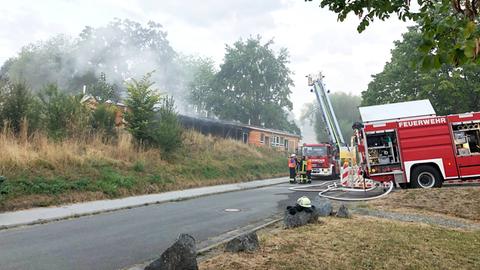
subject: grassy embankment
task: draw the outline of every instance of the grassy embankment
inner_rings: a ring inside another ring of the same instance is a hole
[[[321,223],[290,230],[284,230],[279,226],[260,232],[261,250],[253,254],[239,253],[241,254],[221,253],[201,263],[200,269],[233,269],[237,270],[266,269],[432,269],[480,269],[480,231],[453,229],[420,223],[410,223],[363,216],[355,216],[351,219],[325,218]],[[366,205],[366,207],[403,212],[415,212],[419,214],[431,216],[439,215],[463,218],[465,222],[479,223],[480,187],[454,187],[448,188],[425,190],[408,190],[397,192],[386,198]]]
[[[285,175],[285,155],[270,149],[266,149],[249,146],[239,142],[206,136],[193,132],[186,132],[184,138],[184,146],[172,155],[164,156],[157,150],[139,150],[135,148],[129,135],[122,135],[114,145],[104,143],[99,139],[94,139],[87,142],[72,139],[59,143],[52,142],[43,136],[37,136],[28,140],[15,138],[0,133],[0,174],[8,179],[0,186],[0,211],[6,211],[34,207],[143,194],[153,193],[195,187],[236,182]]]

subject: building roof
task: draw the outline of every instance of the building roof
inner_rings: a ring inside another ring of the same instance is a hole
[[[430,116],[435,116],[436,112],[428,99],[424,99],[426,100],[421,100],[404,102],[387,104],[361,107],[359,109],[362,120],[364,123],[375,122],[383,122],[391,120],[395,120],[407,118]]]
[[[301,138],[301,136],[297,134],[290,133],[285,131],[278,130],[261,127],[250,125],[243,124],[238,122],[215,119],[203,117],[192,116],[182,115],[178,115],[181,117],[186,118],[192,120],[197,120],[203,122],[227,125],[229,126],[233,126],[241,128],[246,128],[250,130],[254,130],[263,131],[263,132],[272,134],[288,136]]]

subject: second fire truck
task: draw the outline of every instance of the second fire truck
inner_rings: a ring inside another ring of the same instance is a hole
[[[445,180],[456,179],[466,180],[480,177],[480,112],[475,112],[442,116],[437,116],[432,106],[428,100],[406,102],[366,107],[359,108],[363,123],[355,123],[356,141],[363,171],[366,177],[373,180],[382,182],[393,181],[403,187],[409,186],[423,188],[440,187]]]

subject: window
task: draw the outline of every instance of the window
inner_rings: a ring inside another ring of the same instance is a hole
[[[260,136],[260,143],[264,144],[265,142],[265,135],[262,133]]]
[[[280,145],[284,145],[284,137],[281,137],[280,140]]]
[[[243,141],[244,143],[248,143],[248,133],[243,133]]]
[[[284,141],[284,147],[287,151],[289,148],[289,142],[286,138]]]
[[[270,137],[266,136],[265,137],[265,145],[269,145],[270,143]]]

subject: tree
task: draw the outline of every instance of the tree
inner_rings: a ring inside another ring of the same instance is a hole
[[[199,58],[195,59],[191,59],[186,65],[191,72],[191,78],[189,81],[188,86],[189,92],[188,101],[196,107],[196,112],[200,114],[205,114],[207,115],[213,111],[213,108],[209,107],[211,103],[207,101],[212,100],[215,95],[213,88],[213,84],[215,76],[217,72],[214,65],[214,61],[209,58]]]
[[[161,97],[157,90],[152,88],[154,83],[150,81],[151,74],[147,74],[139,81],[131,78],[131,82],[127,82],[127,89],[128,97],[126,100],[127,107],[129,108],[125,115],[125,119],[127,123],[127,128],[136,140],[141,144],[151,145],[156,143],[152,134],[155,124],[155,105],[159,102]]]
[[[91,115],[89,109],[84,106],[80,101],[81,97],[80,95],[72,96],[59,89],[57,85],[51,84],[43,88],[39,95],[41,101],[42,115],[42,120],[44,127],[50,138],[60,140],[69,137],[82,137],[88,133],[91,121],[90,119]]]
[[[239,40],[231,46],[227,46],[223,64],[220,66],[220,70],[213,76],[214,70],[210,62],[205,63],[196,75],[192,88],[191,96],[199,107],[211,112],[222,119],[239,121],[243,123],[272,128],[283,129],[294,132],[299,130],[295,123],[287,119],[287,112],[293,108],[289,97],[291,93],[290,88],[294,83],[290,77],[292,71],[286,66],[289,62],[287,49],[281,49],[277,55],[272,49],[273,41],[269,41],[263,44],[260,36],[254,38],[250,38],[245,41]]]
[[[176,54],[166,38],[167,34],[159,23],[149,22],[145,25],[129,20],[115,19],[106,25],[95,28],[86,26],[76,39],[65,35],[59,35],[42,42],[38,42],[25,46],[17,56],[9,59],[0,70],[0,78],[5,76],[14,81],[25,81],[36,93],[49,84],[55,84],[63,91],[80,94],[84,85],[91,87],[102,81],[102,72],[108,80],[104,82],[113,85],[123,85],[124,80],[131,77],[139,77],[148,72],[155,70],[153,79],[166,91],[173,93],[180,90],[178,66],[175,61]]]
[[[11,83],[6,81],[2,88],[0,96],[1,99],[0,104],[0,127],[7,123],[9,128],[17,135],[21,130],[24,122],[28,125],[28,131],[32,131],[36,129],[39,123],[38,102],[34,97],[25,83],[21,82]]]
[[[175,111],[175,105],[173,97],[165,97],[161,99],[161,102],[157,112],[157,121],[155,122],[155,126],[153,130],[153,136],[157,145],[159,145],[162,150],[167,153],[170,153],[177,149],[181,147],[183,140],[182,136],[183,134],[183,128],[178,120],[177,115]]]
[[[361,97],[341,92],[336,93],[330,94],[331,103],[344,138],[345,142],[349,143],[352,135],[353,135],[352,124],[360,119],[358,108],[361,102]],[[328,135],[326,125],[320,112],[317,104],[312,103],[308,103],[304,105],[300,119],[302,122],[307,121],[314,125],[314,129],[317,136],[317,141],[322,142],[328,142]]]
[[[114,106],[110,106],[106,104],[99,104],[92,113],[91,122],[92,129],[98,133],[104,135],[106,139],[116,136],[115,125],[116,110],[117,110]]]
[[[128,96],[126,103],[129,109],[126,113],[125,118],[127,124],[127,128],[131,133],[140,145],[157,147],[168,153],[180,147],[182,143],[182,129],[178,121],[173,98],[169,97],[161,97],[157,89],[152,88],[154,83],[150,81],[151,75],[150,73],[143,77],[140,81],[133,79],[127,85]]]
[[[111,84],[107,82],[105,73],[101,73],[99,78],[96,82],[92,84],[87,87],[88,93],[92,95],[99,103],[103,103],[109,100],[112,101],[118,101],[120,98],[119,94],[119,90],[117,86],[113,84]]]
[[[460,66],[467,64],[480,63],[480,2],[475,0],[417,0],[419,8],[412,8],[410,0],[382,0],[376,1],[352,0],[320,0],[320,6],[328,8],[338,14],[338,19],[343,22],[351,12],[361,19],[357,29],[360,33],[375,19],[385,20],[394,15],[405,22],[408,18],[418,24],[421,35],[421,43],[419,47],[420,57],[414,60],[421,63],[426,68],[438,68],[445,63]]]
[[[370,82],[366,91],[362,92],[362,105],[373,105],[422,99],[429,99],[432,103],[437,113],[442,114],[446,114],[480,110],[480,66],[473,64],[466,64],[461,67],[456,67],[452,65],[444,64],[437,70],[425,70],[420,67],[412,67],[411,60],[417,58],[420,52],[413,50],[422,43],[422,34],[416,27],[412,27],[408,32],[403,35],[403,41],[395,41],[395,47],[392,51],[392,58],[390,62],[387,62],[382,72],[373,76],[373,80]]]

